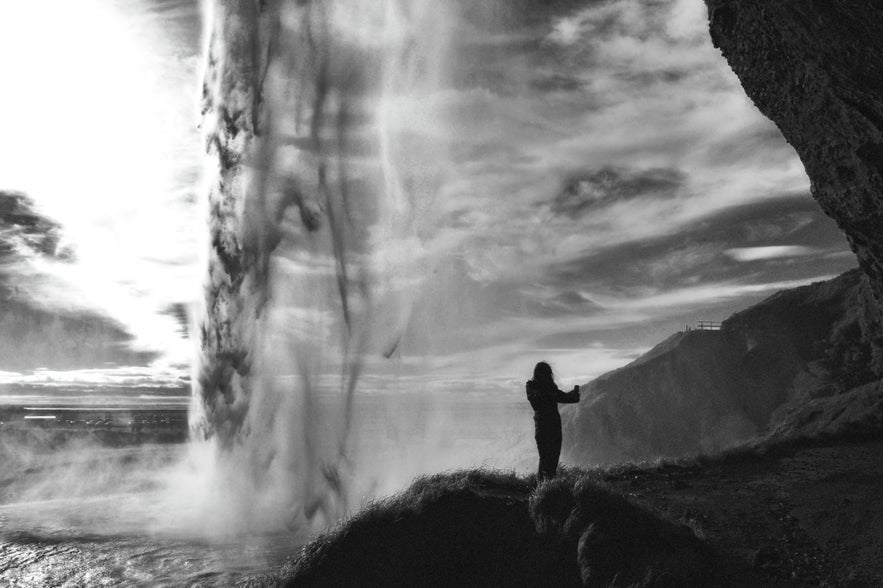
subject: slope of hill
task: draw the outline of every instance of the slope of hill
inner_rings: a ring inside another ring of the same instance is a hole
[[[866,278],[856,269],[832,280],[781,292],[725,320],[720,331],[689,331],[677,333],[629,365],[599,377],[582,387],[583,401],[565,417],[567,458],[578,463],[611,463],[716,451],[767,431],[780,407],[838,395],[879,378],[880,368],[871,345],[878,329],[868,309],[873,308]]]
[[[554,480],[537,485],[533,476],[522,478],[510,473],[476,470],[455,472],[420,478],[400,494],[371,505],[305,547],[273,578],[265,578],[264,586],[585,586],[596,587],[775,586],[742,562],[702,544],[689,527],[656,514],[607,489],[597,472],[567,471]]]
[[[882,440],[876,440],[764,451],[747,450],[692,462],[665,463],[650,467],[621,466],[605,470],[564,470],[557,479],[537,486],[533,476],[522,478],[503,472],[463,471],[422,478],[400,494],[373,504],[314,540],[275,574],[253,579],[247,586],[434,586],[479,585],[645,587],[776,587],[821,586],[844,588],[881,585],[883,578],[883,498],[878,486],[883,479]]]

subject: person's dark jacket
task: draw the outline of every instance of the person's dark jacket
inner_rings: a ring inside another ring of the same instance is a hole
[[[560,416],[558,410],[558,403],[575,403],[579,401],[579,390],[567,393],[560,390],[554,382],[537,382],[531,380],[526,382],[526,391],[527,397],[534,411],[534,420],[538,430],[547,426],[556,426],[560,432]]]

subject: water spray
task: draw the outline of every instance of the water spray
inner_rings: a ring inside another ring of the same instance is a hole
[[[423,0],[264,1],[218,1],[211,12],[203,104],[205,138],[210,165],[208,197],[210,247],[191,424],[194,441],[210,456],[213,490],[242,526],[278,525],[280,511],[289,524],[336,521],[359,491],[352,478],[354,397],[366,357],[390,357],[400,349],[412,302],[426,261],[426,230],[443,160],[436,146],[410,138],[403,112],[434,89],[441,76],[448,21],[445,10]]]

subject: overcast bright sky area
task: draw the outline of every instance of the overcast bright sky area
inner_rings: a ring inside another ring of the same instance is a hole
[[[455,174],[441,192],[438,232],[454,247],[425,287],[450,293],[446,300],[429,300],[415,306],[413,355],[396,359],[403,387],[460,390],[505,387],[528,378],[534,361],[548,359],[567,383],[583,382],[625,363],[685,325],[701,319],[719,320],[777,291],[836,275],[856,265],[843,236],[812,200],[802,164],[774,126],[755,109],[709,38],[703,0],[558,1],[549,3],[513,2],[495,26],[479,25],[465,13],[457,25],[455,58],[444,87],[427,98],[411,122],[416,131],[446,145]],[[26,194],[33,202],[33,214],[56,224],[50,252],[41,236],[12,219],[9,206],[0,206],[0,289],[6,314],[55,312],[119,326],[129,337],[128,348],[146,352],[140,366],[83,363],[79,371],[40,372],[0,365],[0,382],[47,380],[177,384],[187,372],[193,346],[183,334],[179,311],[199,297],[203,274],[199,171],[203,160],[198,118],[201,23],[198,2],[174,0],[50,0],[43,2],[8,2],[0,10],[0,70],[5,78],[0,108],[6,115],[0,153],[0,192]]]

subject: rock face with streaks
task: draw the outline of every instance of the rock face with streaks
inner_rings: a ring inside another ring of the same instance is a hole
[[[883,4],[870,0],[708,0],[711,38],[740,79],[745,90],[761,112],[774,121],[801,158],[812,184],[812,195],[842,229],[868,278],[877,301],[878,322],[883,312],[883,126]],[[878,373],[883,367],[883,338],[876,338],[874,365]]]

